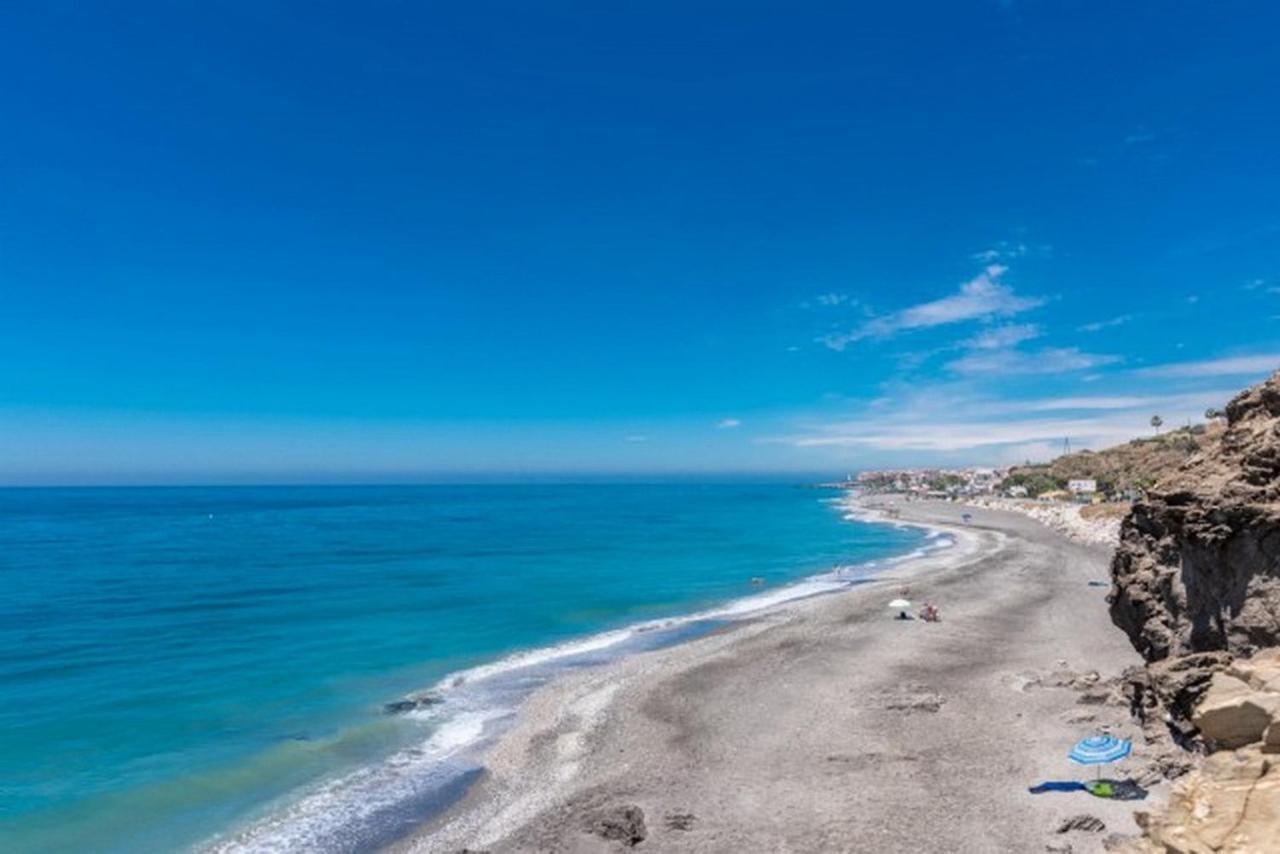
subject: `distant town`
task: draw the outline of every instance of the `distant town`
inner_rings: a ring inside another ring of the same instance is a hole
[[[914,468],[875,470],[847,476],[844,480],[830,485],[839,488],[856,489],[864,493],[895,493],[935,499],[956,499],[980,496],[999,496],[1011,498],[1036,497],[1049,500],[1072,500],[1084,503],[1100,500],[1104,497],[1095,478],[1069,479],[1058,488],[1044,489],[1038,482],[1030,482],[1022,470],[1015,468],[970,467],[966,468]]]

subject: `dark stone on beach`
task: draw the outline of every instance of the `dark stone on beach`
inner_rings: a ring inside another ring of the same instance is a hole
[[[686,831],[692,830],[693,826],[696,821],[696,816],[691,813],[668,813],[664,819],[665,826],[669,829],[675,830]]]
[[[442,703],[443,699],[434,695],[423,695],[419,697],[413,697],[384,704],[384,714],[404,714],[409,712],[431,707]]]
[[[921,712],[934,713],[938,712],[945,701],[942,696],[921,686],[917,686],[916,690],[911,690],[900,693],[888,694],[883,696],[884,708],[888,710],[911,712]]]
[[[1063,821],[1057,829],[1057,833],[1065,833],[1076,831],[1095,833],[1104,831],[1107,827],[1102,820],[1089,814],[1079,814]]]
[[[647,834],[643,811],[638,806],[626,805],[607,810],[597,815],[589,828],[591,832],[605,839],[622,842],[629,846],[635,846],[645,839]]]
[[[1090,690],[1082,692],[1078,698],[1077,703],[1084,705],[1101,705],[1110,703],[1115,704],[1120,702],[1113,697],[1113,692],[1109,690]]]

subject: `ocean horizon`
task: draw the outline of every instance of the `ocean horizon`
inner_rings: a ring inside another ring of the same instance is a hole
[[[874,573],[879,564],[931,545],[926,531],[852,519],[831,493],[782,482],[680,482],[391,485],[28,488],[0,489],[0,567],[9,593],[0,609],[0,738],[3,832],[7,850],[256,850],[274,845],[315,850],[368,850],[394,840],[459,793],[478,770],[472,752],[508,725],[520,700],[560,672],[682,640],[771,604],[846,587]],[[438,701],[404,714],[387,714],[386,705],[426,691]]]

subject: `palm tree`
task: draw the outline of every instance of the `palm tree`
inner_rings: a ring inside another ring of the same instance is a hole
[[[1157,434],[1159,433],[1160,429],[1164,422],[1162,418],[1158,415],[1153,415],[1150,421],[1151,426],[1152,426]]]
[[[1204,417],[1209,421],[1213,421],[1224,417],[1225,413],[1221,410],[1211,407],[1205,410]]]

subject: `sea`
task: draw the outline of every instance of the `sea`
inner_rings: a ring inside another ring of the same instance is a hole
[[[679,483],[275,487],[0,489],[0,849],[6,852],[373,851],[393,842],[460,796],[480,771],[484,746],[512,724],[522,699],[560,673],[692,638],[787,600],[830,592],[863,582],[897,558],[947,544],[935,532],[859,520],[840,504],[840,493],[781,483]],[[387,706],[410,697],[425,701],[406,713],[391,713]]]

